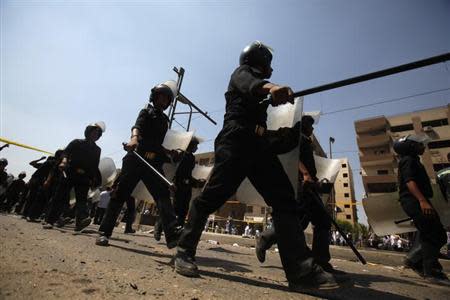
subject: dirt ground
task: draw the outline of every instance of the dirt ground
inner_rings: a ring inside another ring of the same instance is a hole
[[[349,273],[350,280],[338,289],[330,291],[307,291],[303,294],[289,292],[278,255],[275,251],[270,251],[266,262],[262,265],[257,261],[253,249],[247,246],[251,241],[237,238],[231,243],[228,237],[205,235],[199,245],[197,260],[201,273],[201,278],[186,278],[175,273],[171,264],[174,251],[166,248],[163,242],[156,242],[150,234],[139,232],[133,235],[125,235],[120,227],[116,228],[110,247],[99,247],[94,244],[97,226],[91,226],[83,233],[75,234],[71,225],[63,229],[43,230],[41,224],[27,222],[14,215],[0,215],[0,241],[1,245],[0,276],[0,299],[52,299],[56,298],[73,299],[136,299],[313,299],[320,298],[345,299],[450,299],[450,287],[431,284],[411,272],[396,265],[384,265],[380,263],[387,254],[369,253],[368,264],[364,266],[354,260],[353,255],[334,255],[337,251],[333,250],[333,259],[331,264]],[[445,262],[444,266],[447,271],[450,265]]]

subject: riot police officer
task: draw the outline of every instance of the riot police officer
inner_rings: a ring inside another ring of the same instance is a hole
[[[48,213],[45,220],[47,222],[43,226],[44,229],[51,229],[53,225],[60,217],[69,200],[69,194],[72,187],[74,188],[76,200],[75,211],[76,209],[75,220],[75,230],[80,231],[86,227],[92,222],[89,216],[88,202],[87,198],[89,189],[101,185],[101,175],[98,168],[100,159],[101,149],[95,143],[102,135],[105,129],[104,122],[97,122],[87,126],[84,133],[85,139],[76,139],[70,142],[63,152],[58,167],[61,171],[63,176],[59,177],[53,201],[50,205]]]
[[[163,225],[163,229],[165,234],[167,247],[172,248],[176,246],[179,233],[176,222],[176,217],[170,199],[170,192],[168,188],[157,175],[136,156],[132,151],[136,150],[149,163],[163,175],[162,166],[164,162],[168,162],[169,156],[172,157],[176,156],[176,152],[165,149],[162,145],[165,136],[168,129],[168,118],[164,113],[173,100],[175,94],[168,84],[159,84],[152,88],[148,106],[141,110],[133,127],[130,141],[124,146],[128,152],[123,159],[121,175],[117,188],[111,195],[111,199],[99,229],[101,235],[96,239],[96,244],[102,246],[107,246],[117,219],[124,203],[130,196],[138,182],[142,180],[147,188],[154,198],[160,213]]]
[[[420,161],[420,156],[424,153],[427,137],[416,135],[409,135],[400,139],[394,143],[394,150],[401,156],[398,165],[398,173],[400,204],[407,215],[412,218],[419,235],[416,239],[415,244],[404,260],[405,266],[411,268],[426,278],[431,281],[436,281],[450,283],[447,277],[442,271],[442,267],[438,260],[440,249],[446,242],[446,233],[434,208],[429,200],[433,197],[433,191],[429,177],[424,167]]]
[[[188,214],[188,218],[180,238],[175,259],[175,270],[181,275],[194,277],[199,275],[198,268],[195,263],[195,255],[197,246],[209,214],[220,208],[236,191],[243,180],[247,177],[273,210],[272,216],[278,238],[281,261],[291,290],[299,291],[306,287],[337,287],[334,277],[321,269],[306,250],[305,238],[299,222],[294,190],[276,154],[269,150],[268,140],[264,137],[267,115],[267,104],[261,101],[269,94],[273,97],[272,105],[276,106],[293,101],[292,90],[288,87],[271,83],[267,80],[271,75],[272,50],[261,42],[257,41],[247,46],[240,55],[240,66],[232,73],[226,94],[226,110],[223,127],[215,141],[215,164],[209,180],[200,196],[192,200]]]

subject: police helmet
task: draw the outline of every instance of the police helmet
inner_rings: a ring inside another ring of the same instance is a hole
[[[21,179],[25,178],[26,176],[26,172],[23,171],[19,173],[18,177]]]
[[[103,132],[105,132],[106,128],[106,126],[104,122],[103,121],[100,121],[89,124],[85,129],[84,136],[87,138],[93,129],[94,130],[98,130],[99,136],[100,137],[101,137]]]
[[[394,142],[393,147],[394,150],[397,154],[402,155],[414,155],[418,154],[417,151],[417,147],[420,143],[421,144],[425,146],[430,140],[429,136],[423,135],[419,135],[411,134],[401,138]]]
[[[259,41],[255,41],[250,44],[246,46],[243,50],[240,55],[239,61],[240,65],[248,65],[254,67],[261,67],[265,69],[270,68],[273,55],[272,56],[273,51],[271,48],[265,45]]]
[[[170,101],[171,102],[172,102],[175,96],[175,91],[173,87],[171,86],[173,85],[172,82],[174,81],[167,81],[167,82],[159,84],[153,87],[150,94],[149,101],[152,102],[155,100],[156,95],[161,94],[167,95],[169,97]]]
[[[0,165],[3,166],[7,166],[8,164],[8,162],[6,158],[0,158]]]

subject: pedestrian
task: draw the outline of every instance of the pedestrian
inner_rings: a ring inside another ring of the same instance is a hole
[[[132,129],[130,140],[124,147],[129,152],[124,156],[120,178],[117,188],[112,196],[99,230],[100,234],[95,243],[100,246],[107,246],[114,227],[123,205],[125,201],[129,200],[131,193],[141,179],[153,197],[156,203],[162,219],[163,228],[165,235],[167,247],[172,248],[176,246],[179,234],[176,217],[170,198],[170,193],[169,189],[156,174],[133,153],[134,150],[163,175],[162,167],[164,163],[177,158],[177,152],[165,149],[162,144],[168,128],[169,119],[164,113],[173,100],[175,95],[169,85],[165,84],[159,84],[152,88],[149,100],[147,107],[141,110]]]
[[[105,212],[109,204],[112,190],[111,187],[107,187],[106,190],[102,191],[100,194],[100,199],[97,205],[96,212],[95,210],[94,224],[99,225],[100,225],[103,218]]]
[[[75,231],[80,231],[86,227],[91,223],[88,206],[88,192],[90,188],[97,188],[101,183],[101,175],[98,168],[100,159],[101,149],[95,143],[102,135],[105,130],[105,124],[102,122],[98,122],[87,125],[84,132],[85,139],[76,139],[70,142],[64,150],[58,167],[63,175],[58,181],[53,201],[51,202],[48,213],[45,220],[47,222],[43,226],[44,229],[51,229],[56,221],[60,218],[68,204],[70,191],[74,187],[76,201],[75,208]]]
[[[306,287],[337,287],[336,283],[332,275],[324,272],[314,261],[307,250],[304,235],[299,222],[294,190],[276,154],[269,150],[269,142],[263,135],[266,129],[267,109],[268,103],[262,101],[269,93],[272,98],[272,105],[276,106],[289,102],[293,102],[292,91],[289,87],[273,84],[266,80],[271,76],[272,70],[271,66],[272,54],[271,49],[258,41],[245,47],[240,56],[240,65],[232,74],[226,95],[226,108],[223,127],[215,141],[215,163],[208,182],[200,196],[192,200],[186,223],[178,244],[175,260],[175,269],[180,275],[195,277],[200,275],[195,260],[196,248],[209,215],[221,207],[236,191],[246,176],[272,209],[272,217],[278,240],[279,252],[284,270],[291,290],[299,291]]]
[[[429,200],[433,197],[433,192],[428,174],[420,161],[420,156],[424,153],[427,137],[416,135],[407,135],[394,143],[394,149],[400,157],[398,165],[398,173],[400,204],[407,215],[412,218],[414,224],[418,231],[418,235],[415,244],[404,260],[405,267],[409,267],[427,279],[434,282],[443,282],[450,283],[447,277],[442,271],[442,267],[438,260],[441,247],[446,244],[446,234],[438,215]]]

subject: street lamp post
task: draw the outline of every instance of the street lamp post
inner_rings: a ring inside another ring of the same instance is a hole
[[[333,185],[330,195],[331,212],[334,219],[336,219],[337,214],[336,207],[335,199],[334,195],[335,193],[334,182]],[[331,160],[332,158],[332,145],[335,141],[334,137],[329,137],[329,154]]]

